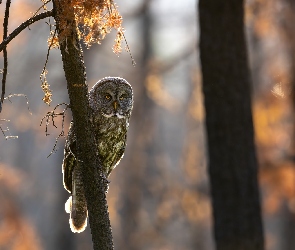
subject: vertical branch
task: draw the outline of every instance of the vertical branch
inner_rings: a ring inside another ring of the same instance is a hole
[[[91,113],[88,101],[88,88],[86,84],[86,78],[85,69],[81,47],[79,42],[73,8],[64,0],[53,0],[56,24],[59,37],[60,47],[70,101],[70,105],[72,112],[77,145],[78,150],[77,154],[77,158],[81,165],[82,169],[82,177],[88,212],[94,250],[113,250],[113,243],[112,232],[110,223],[105,191],[105,187],[107,182],[103,177],[101,164],[97,156],[96,151],[94,132],[90,119]]]
[[[4,100],[5,90],[6,80],[8,63],[7,54],[7,50],[6,45],[3,50],[4,64],[3,72],[2,85],[2,90],[0,102],[0,113],[2,110],[2,105]],[[3,25],[3,40],[6,39],[8,31],[8,26],[9,12],[11,1],[12,0],[7,0],[6,2],[5,15]]]

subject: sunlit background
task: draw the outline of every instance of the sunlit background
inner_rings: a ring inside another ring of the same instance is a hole
[[[196,0],[173,1],[169,0],[137,0],[129,1],[117,0],[118,8],[124,19],[125,36],[132,55],[136,62],[135,68],[129,53],[125,51],[118,57],[111,51],[116,33],[112,33],[99,45],[94,45],[89,49],[83,48],[89,89],[101,78],[107,76],[120,76],[130,82],[135,92],[134,111],[131,120],[125,157],[110,176],[111,185],[107,196],[114,239],[115,249],[138,250],[214,250],[213,244],[210,194],[207,174],[206,143],[198,45],[199,32]],[[52,104],[48,106],[42,102],[43,94],[39,78],[46,60],[48,35],[50,27],[48,18],[31,25],[8,45],[8,73],[6,94],[23,94],[28,97],[12,97],[4,102],[0,125],[6,136],[18,136],[18,139],[5,140],[5,136],[0,132],[0,249],[7,250],[83,250],[92,248],[90,229],[80,234],[71,233],[64,205],[69,195],[63,187],[61,167],[63,155],[64,137],[57,141],[57,151],[50,154],[62,129],[61,116],[55,119],[56,129],[50,122],[46,131],[46,120],[40,127],[41,119],[59,103],[68,103],[66,84],[59,50],[51,50],[47,68],[48,72],[47,79],[52,90]],[[292,250],[295,244],[295,218],[294,123],[293,119],[295,96],[292,90],[292,80],[294,76],[295,60],[292,54],[295,50],[295,34],[294,25],[295,15],[287,0],[246,0],[245,21],[253,83],[253,112],[256,134],[256,143],[259,160],[260,183],[266,244],[266,250]],[[13,0],[9,22],[9,33],[31,16],[41,5],[41,1],[25,0]],[[71,116],[70,110],[66,114],[65,132],[67,132]],[[0,5],[1,16],[0,23],[3,22],[5,2]]]

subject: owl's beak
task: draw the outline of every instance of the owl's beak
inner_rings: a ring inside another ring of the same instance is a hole
[[[114,101],[113,105],[116,112],[117,108],[117,104],[118,105],[117,101]]]

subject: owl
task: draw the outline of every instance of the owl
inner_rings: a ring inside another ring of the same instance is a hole
[[[92,114],[90,120],[93,126],[95,134],[96,148],[97,153],[102,165],[103,174],[108,178],[113,169],[118,165],[125,152],[127,131],[129,126],[129,122],[133,106],[133,91],[131,86],[125,79],[117,77],[106,77],[97,82],[89,92],[89,103]],[[62,169],[63,175],[63,183],[65,188],[71,195],[65,206],[66,212],[70,213],[70,227],[73,232],[82,232],[86,228],[87,222],[87,206],[82,179],[82,171],[81,166],[76,158],[77,152],[75,131],[73,129],[75,125],[72,121],[65,145]]]

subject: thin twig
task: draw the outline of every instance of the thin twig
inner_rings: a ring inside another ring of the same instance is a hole
[[[16,139],[19,137],[17,136],[7,135],[4,133],[9,131],[9,130],[8,126],[6,129],[4,129],[1,127],[2,123],[1,125],[0,123],[0,129],[2,133],[5,138],[5,140],[12,139]],[[10,122],[10,120],[2,119],[0,119],[0,121]]]
[[[7,50],[5,45],[3,49],[4,64],[2,82],[2,90],[0,102],[1,103],[0,112],[2,111],[2,107],[4,99],[5,93],[5,89],[7,73],[8,63],[7,54]],[[5,40],[7,38],[8,28],[9,12],[11,1],[12,0],[7,0],[6,3],[5,14],[3,24],[3,40]]]
[[[11,102],[10,98],[13,97],[17,96],[17,97],[21,96],[26,98],[27,102],[27,107],[30,114],[31,115],[32,115],[32,111],[31,113],[29,106],[29,101],[26,95],[22,94],[11,94],[7,96],[3,99],[5,100],[9,100],[7,101]],[[10,131],[8,127],[5,129],[3,129],[1,125],[3,124],[0,124],[0,129],[6,140],[11,139],[16,139],[19,137],[17,136],[7,135],[4,133]],[[0,121],[10,122],[10,120],[4,119],[0,119]]]
[[[10,99],[12,97],[21,97],[19,96],[25,97],[28,111],[29,111],[30,115],[32,115],[32,113],[29,106],[29,102],[28,97],[24,94],[11,94],[9,95],[3,99],[6,100],[7,100],[11,102]]]
[[[46,5],[47,4],[53,0],[48,0],[44,2],[43,5],[38,8],[33,15],[33,17],[35,17],[39,11],[43,8],[45,9],[43,10],[47,10],[44,8]]]
[[[129,46],[126,38],[123,31],[122,32],[122,33],[126,46],[125,50],[129,53],[131,60],[132,64],[135,68],[136,65],[136,62],[132,55],[131,50]],[[117,10],[116,5],[112,3],[112,6],[115,7],[113,8]],[[145,2],[147,2],[146,0]]]
[[[44,82],[44,80],[42,80],[42,76],[46,78],[45,74],[43,73],[46,71],[46,67],[49,59],[50,50],[53,44],[53,38],[52,40],[49,46],[48,47],[47,51],[46,60],[42,71],[40,77],[41,82]],[[56,27],[54,31],[53,37],[56,35],[57,31]],[[50,26],[50,34],[51,32],[51,24],[49,24]]]
[[[49,17],[53,16],[54,14],[53,10],[51,10],[39,14],[27,20],[20,25],[10,34],[9,35],[6,39],[1,42],[0,47],[0,53],[8,43],[13,39],[22,31],[30,25],[35,22],[43,19]]]
[[[48,72],[46,69],[49,59],[50,51],[54,43],[54,38],[57,32],[57,29],[54,30],[53,35],[51,28],[52,26],[49,21],[50,31],[50,33],[52,36],[51,42],[48,47],[47,51],[46,60],[44,66],[40,75],[41,87],[44,93],[44,97],[43,100],[46,104],[50,105],[51,101],[51,95],[52,97],[51,91],[49,87],[50,86],[47,81],[46,75]]]
[[[44,2],[43,3],[35,12],[32,17],[35,17],[39,11],[43,8],[45,10],[47,10],[46,6],[45,8],[46,4],[47,4],[53,0],[48,0]],[[30,25],[28,25],[28,29],[31,30],[30,27]]]
[[[55,124],[54,118],[55,118],[58,116],[62,116],[61,132],[60,133],[56,138],[55,143],[52,150],[48,156],[47,157],[47,158],[51,156],[53,153],[57,151],[56,146],[57,148],[57,143],[60,137],[65,137],[64,128],[64,124],[65,120],[66,112],[69,107],[69,105],[65,103],[61,103],[61,104],[56,105],[54,109],[46,114],[41,120],[40,127],[45,119],[46,123],[45,126],[45,130],[46,136],[50,135],[48,132],[48,126],[51,120],[53,126],[56,128],[58,127]],[[57,113],[55,112],[58,107],[62,105],[63,105],[67,106],[62,110],[64,111]]]
[[[135,67],[136,66],[136,62],[132,55],[130,48],[127,42],[127,40],[123,32],[122,32],[124,40],[126,44],[126,50],[129,54],[132,62],[132,65]]]
[[[3,104],[5,94],[6,80],[7,74],[8,62],[7,49],[5,45],[5,48],[3,50],[4,63],[4,67],[2,71],[3,76],[2,77],[2,89],[1,98],[0,100],[2,106]],[[1,109],[0,112],[2,111]]]

